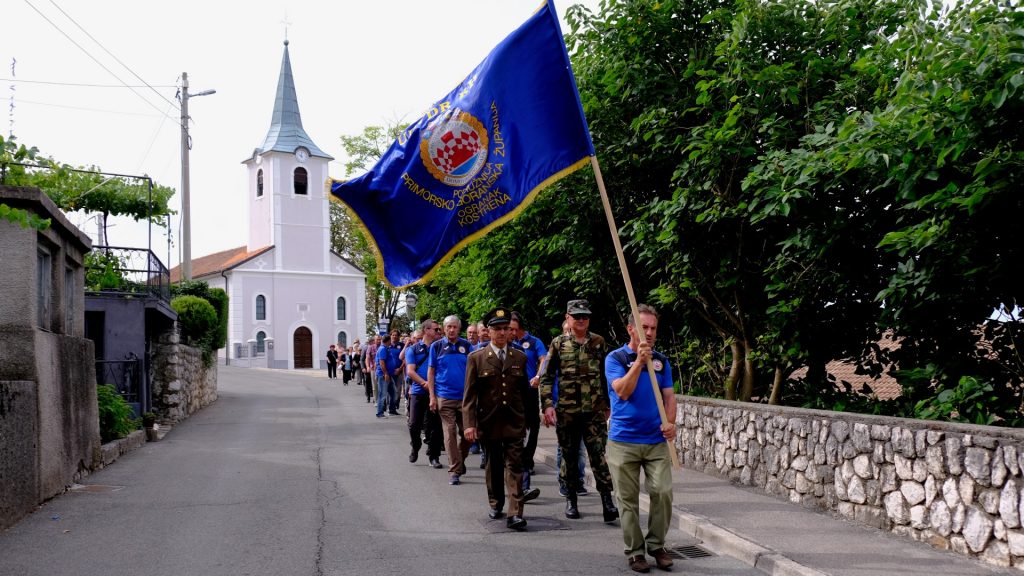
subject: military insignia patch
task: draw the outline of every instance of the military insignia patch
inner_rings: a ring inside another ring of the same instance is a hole
[[[455,187],[467,185],[485,165],[488,155],[489,138],[486,130],[481,122],[469,113],[460,111],[444,116],[428,126],[420,143],[420,156],[425,166],[432,175],[445,184]]]

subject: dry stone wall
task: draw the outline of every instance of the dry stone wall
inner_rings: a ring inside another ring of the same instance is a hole
[[[685,465],[753,487],[798,504],[828,510],[850,519],[998,565],[1024,567],[1024,431],[999,428],[870,416],[683,397],[677,415],[677,445]]]
[[[174,331],[168,331],[159,337],[153,349],[153,409],[161,423],[172,425],[191,416],[217,399],[217,367],[215,362],[208,367],[204,365],[201,350],[180,343],[179,335]]]

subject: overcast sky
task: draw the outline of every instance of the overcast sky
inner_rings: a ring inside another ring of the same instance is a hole
[[[261,143],[269,127],[282,54],[286,19],[291,61],[304,128],[316,144],[333,157],[331,176],[342,178],[344,158],[339,136],[359,133],[367,125],[413,120],[426,106],[452,89],[497,43],[531,15],[540,0],[361,0],[328,2],[308,0],[194,1],[159,2],[134,0],[4,0],[0,23],[0,85],[3,89],[0,131],[71,165],[96,165],[108,172],[151,175],[159,184],[180,188],[180,113],[175,96],[182,71],[188,73],[191,94],[214,88],[217,94],[189,99],[193,146],[190,154],[193,258],[246,243],[247,199],[242,161]],[[144,228],[120,221],[109,232],[112,246],[146,246]],[[152,244],[160,260],[167,260],[166,235],[156,228]],[[92,236],[96,231],[90,215],[73,214],[71,220]],[[595,10],[599,0],[556,0],[558,13],[579,2]],[[178,218],[172,220],[174,242],[169,266],[178,265]],[[171,207],[180,209],[180,197],[174,197]]]

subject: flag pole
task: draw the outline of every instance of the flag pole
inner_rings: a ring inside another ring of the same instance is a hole
[[[596,155],[591,155],[591,162],[597,182],[605,214],[611,234],[616,254],[626,289],[636,332],[641,343],[646,343],[646,338],[640,323],[637,302],[634,294],[617,229],[600,168]],[[669,423],[660,389],[657,380],[652,359],[648,359],[647,368],[650,382],[653,389],[662,425]],[[674,443],[670,445],[670,454],[673,467],[679,469],[680,465]]]

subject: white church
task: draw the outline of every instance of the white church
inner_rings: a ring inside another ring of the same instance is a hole
[[[367,333],[365,307],[365,273],[330,248],[329,199],[324,185],[332,157],[315,145],[302,127],[286,39],[270,128],[262,144],[246,159],[249,236],[247,245],[192,260],[193,279],[207,282],[210,287],[223,288],[229,296],[228,347],[220,352],[221,360],[235,365],[286,369],[325,368],[326,352],[331,343],[347,346]],[[172,282],[180,280],[180,266],[172,270]]]

